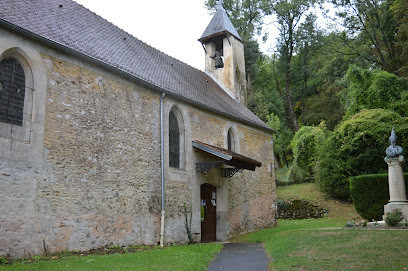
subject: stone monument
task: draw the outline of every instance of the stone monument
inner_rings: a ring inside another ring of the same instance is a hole
[[[386,150],[386,156],[384,160],[388,165],[388,174],[389,188],[390,198],[389,203],[384,206],[384,219],[386,214],[392,210],[399,209],[402,213],[403,218],[408,219],[408,201],[406,195],[405,183],[403,175],[402,163],[404,162],[404,157],[401,155],[403,150],[400,146],[396,145],[397,136],[396,136],[394,128],[393,128],[389,139],[390,145]]]

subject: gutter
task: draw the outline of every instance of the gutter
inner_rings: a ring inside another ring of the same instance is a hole
[[[160,101],[160,120],[161,142],[161,193],[161,219],[160,240],[160,246],[163,247],[164,245],[164,240],[165,218],[165,193],[164,172],[164,121],[163,104],[163,100],[165,96],[165,94],[163,91]]]
[[[200,103],[186,98],[182,96],[175,94],[152,83],[143,79],[130,74],[130,73],[113,66],[95,58],[70,48],[54,41],[41,36],[18,26],[5,20],[0,18],[0,25],[10,30],[14,31],[27,37],[53,47],[64,52],[77,57],[85,60],[109,70],[114,72],[132,81],[134,81],[160,93],[164,93],[179,100],[184,101],[190,104],[195,105],[202,108],[221,115],[226,116],[230,118],[253,127],[255,127],[270,133],[277,133],[271,129],[254,123],[240,118],[235,116],[210,107],[206,105]]]

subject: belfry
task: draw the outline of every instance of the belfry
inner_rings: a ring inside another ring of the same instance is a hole
[[[245,71],[244,48],[242,40],[240,36],[231,22],[225,10],[222,5],[222,0],[219,0],[217,10],[212,19],[199,40],[203,45],[205,53],[205,72],[213,78],[229,95],[242,104],[246,106],[246,78]]]

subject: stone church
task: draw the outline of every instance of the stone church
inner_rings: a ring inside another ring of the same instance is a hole
[[[224,9],[220,6],[199,40],[203,46],[205,61],[205,72],[198,70],[151,47],[73,1],[69,0],[0,0],[0,257],[20,257],[66,250],[83,250],[112,245],[121,246],[143,244],[150,245],[188,242],[185,217],[192,215],[191,231],[194,242],[207,242],[227,239],[234,236],[275,225],[275,187],[273,163],[273,131],[246,107],[246,87],[243,42],[228,18]]]

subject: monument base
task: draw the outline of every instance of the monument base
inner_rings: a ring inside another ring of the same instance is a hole
[[[367,228],[383,228],[396,229],[394,228],[401,229],[408,229],[408,226],[406,226],[405,222],[400,222],[395,226],[388,226],[386,222],[384,221],[378,221],[376,222],[368,222],[367,224]]]
[[[385,217],[387,213],[393,211],[391,210],[399,209],[402,213],[403,219],[408,219],[408,202],[391,202],[385,205],[384,206],[384,211],[383,220],[385,220]]]

